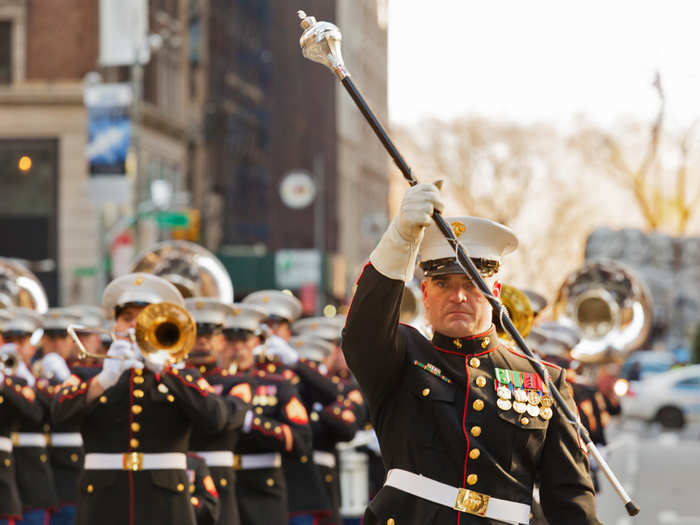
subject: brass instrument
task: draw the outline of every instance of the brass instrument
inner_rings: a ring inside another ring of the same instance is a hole
[[[45,313],[48,309],[48,299],[45,291],[41,283],[34,273],[29,270],[21,263],[13,259],[4,257],[0,257],[0,308],[19,307],[27,308],[35,311],[39,313]]]
[[[609,261],[595,261],[586,263],[583,267],[569,275],[560,288],[553,306],[553,315],[555,320],[579,328],[581,340],[572,351],[572,357],[581,362],[592,363],[621,358],[627,353],[640,347],[648,338],[652,324],[651,296],[645,285],[632,269],[617,262]]]
[[[523,338],[527,337],[532,327],[534,319],[534,314],[531,303],[527,295],[519,289],[511,285],[503,284],[501,290],[501,302],[505,306],[509,316],[520,334]],[[502,328],[496,314],[494,314],[494,322],[498,329],[498,334],[499,338],[512,342],[511,338]]]
[[[20,360],[19,355],[16,348],[11,348],[3,351],[0,355],[0,372],[9,375],[13,375],[17,368],[19,364]]]
[[[187,354],[193,345],[196,337],[196,324],[187,310],[179,305],[167,302],[149,304],[137,315],[135,330],[127,335],[133,342],[137,343],[142,353],[150,354],[162,351],[167,352],[172,362],[182,360]],[[67,330],[73,340],[79,348],[78,357],[82,359],[89,357],[97,359],[104,359],[109,357],[105,354],[98,354],[88,351],[78,336],[77,332],[94,332],[109,333],[113,339],[125,336],[102,328],[94,328],[76,324],[68,325]]]
[[[165,241],[156,244],[150,249],[138,255],[130,267],[130,273],[142,272],[158,276],[167,280],[179,290],[184,298],[197,297],[208,297],[215,298],[225,303],[232,303],[234,298],[233,285],[227,270],[215,255],[201,246],[187,241]]]

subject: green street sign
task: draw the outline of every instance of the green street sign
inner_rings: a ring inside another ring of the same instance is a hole
[[[173,212],[159,212],[155,214],[156,220],[159,226],[164,227],[186,227],[189,223],[189,219],[187,213]]]

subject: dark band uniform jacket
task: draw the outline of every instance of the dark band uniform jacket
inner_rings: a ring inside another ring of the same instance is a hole
[[[64,388],[55,398],[52,406],[53,418],[58,424],[80,424],[87,459],[92,452],[123,456],[121,470],[85,469],[80,480],[76,525],[169,525],[176,524],[195,525],[195,518],[190,499],[187,476],[185,467],[145,470],[140,462],[145,455],[156,453],[186,453],[192,425],[213,433],[222,429],[229,417],[228,407],[220,397],[210,393],[208,384],[199,376],[182,374],[169,367],[157,375],[148,370],[132,369],[123,373],[116,384],[92,401],[87,400],[90,381]]]
[[[232,456],[237,444],[246,412],[250,406],[240,399],[232,396],[227,396],[223,398],[230,406],[230,417],[223,429],[215,434],[208,433],[194,426],[190,440],[190,450],[201,454],[206,460],[210,452],[228,452]],[[233,465],[216,464],[210,459],[209,469],[216,485],[220,503],[219,517],[215,523],[219,525],[237,525],[241,523],[235,490],[236,474]],[[228,392],[234,383],[230,380],[231,376],[227,372],[216,366],[210,365],[199,367],[199,371],[211,386],[215,393],[219,394]]]
[[[596,524],[594,494],[586,455],[572,425],[564,421],[554,406],[545,416],[520,413],[500,401],[496,390],[498,369],[533,380],[534,369],[528,359],[499,342],[494,329],[473,338],[452,339],[437,333],[431,342],[413,328],[398,323],[400,305],[404,283],[384,276],[368,263],[359,279],[343,335],[343,348],[348,364],[359,382],[369,407],[371,421],[378,435],[385,467],[422,475],[452,487],[475,491],[470,498],[464,491],[464,512],[415,496],[391,486],[384,486],[370,504],[365,516],[365,524],[468,524],[503,523],[469,513],[489,511],[484,496],[530,506],[535,475],[538,470],[541,475],[541,500],[548,519],[557,524]],[[551,366],[549,370],[555,384],[572,410],[574,404],[561,369]]]
[[[248,432],[241,435],[236,451],[239,462],[236,487],[242,523],[254,525],[285,525],[288,521],[289,506],[286,480],[281,464],[284,458],[309,458],[311,453],[311,429],[308,423],[308,415],[301,401],[297,387],[284,375],[258,369],[253,369],[230,376],[233,385],[228,393],[251,404],[254,416]],[[281,457],[280,461],[271,466],[256,468],[248,468],[247,463],[271,457]]]
[[[11,433],[17,430],[19,419],[37,424],[41,422],[44,412],[32,389],[8,376],[0,384],[0,442],[0,494],[0,519],[20,519],[22,514],[22,506],[15,477],[16,473],[15,463],[12,453]]]

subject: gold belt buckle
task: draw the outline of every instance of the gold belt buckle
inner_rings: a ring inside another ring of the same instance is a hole
[[[13,447],[15,447],[19,446],[19,434],[15,432],[13,432],[12,434],[11,432],[10,438],[13,445]]]
[[[129,471],[139,471],[143,470],[143,453],[139,452],[132,452],[128,453],[123,453],[123,469]]]
[[[240,454],[234,454],[234,461],[233,468],[236,470],[241,470],[241,463],[242,463]]]
[[[456,510],[480,516],[484,516],[488,507],[490,496],[467,489],[463,488],[459,488],[457,498],[454,507]]]

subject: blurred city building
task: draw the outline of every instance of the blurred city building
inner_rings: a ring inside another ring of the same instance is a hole
[[[381,119],[387,123],[386,0],[338,1],[309,0],[288,8],[270,0],[129,0],[121,4],[112,0],[66,0],[60,1],[0,0],[0,173],[1,177],[0,255],[54,263],[42,265],[39,274],[54,305],[96,300],[107,273],[119,273],[136,252],[159,240],[175,237],[197,241],[220,254],[233,276],[238,295],[263,286],[286,286],[304,294],[311,309],[319,293],[317,279],[323,279],[327,295],[342,300],[387,222],[388,158],[330,71],[303,59],[298,46],[300,30],[294,11],[298,8],[338,24],[344,31],[343,52],[355,78]],[[125,119],[131,146],[121,165],[119,191],[97,183],[102,174],[85,155],[95,147],[92,114],[86,107],[90,87],[122,85],[131,89]],[[147,49],[117,49],[128,58],[110,62],[106,48],[114,45],[116,21],[127,6],[147,6]],[[319,194],[301,210],[283,204],[279,184],[291,170],[309,173]],[[322,271],[311,269],[320,253],[324,253]]]

